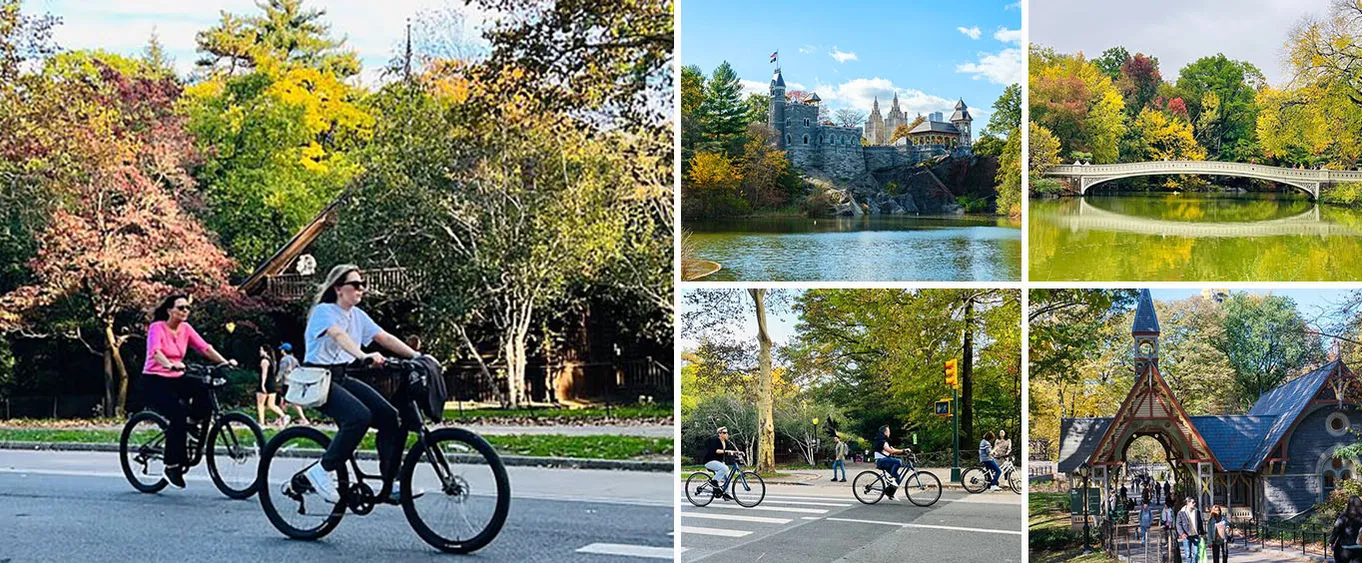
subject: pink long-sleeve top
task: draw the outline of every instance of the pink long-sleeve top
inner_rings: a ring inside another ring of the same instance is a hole
[[[182,372],[166,369],[156,362],[154,355],[158,349],[171,363],[183,361],[190,346],[200,354],[206,354],[210,347],[187,322],[181,323],[177,332],[172,332],[165,321],[156,321],[149,326],[147,338],[147,357],[142,373],[174,378],[182,376]]]

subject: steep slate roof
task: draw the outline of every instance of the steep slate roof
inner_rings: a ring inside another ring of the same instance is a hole
[[[908,134],[929,133],[946,133],[954,135],[958,135],[959,131],[953,124],[944,122],[925,120],[910,130]]]
[[[1193,423],[1201,434],[1224,469],[1228,471],[1241,471],[1251,464],[1262,438],[1279,418],[1277,416],[1227,415],[1190,416]]]
[[[1090,457],[1113,420],[1110,416],[1100,418],[1070,418],[1062,419],[1060,433],[1061,440],[1059,457],[1057,467],[1058,471],[1065,474],[1071,473]]]
[[[1156,334],[1160,332],[1159,323],[1154,308],[1149,290],[1146,288],[1141,291],[1134,321],[1132,327],[1132,334]]]
[[[1331,374],[1342,364],[1336,359],[1290,382],[1284,384],[1261,396],[1250,410],[1249,415],[1259,415],[1278,414],[1277,419],[1259,444],[1254,456],[1246,470],[1255,471],[1296,421]]]
[[[1230,471],[1257,471],[1263,462],[1304,411],[1335,369],[1341,366],[1340,360],[1334,360],[1264,394],[1245,415],[1206,415],[1189,417],[1225,470]],[[1070,473],[1091,456],[1111,422],[1112,418],[1083,418],[1061,420],[1061,444],[1058,471]],[[1137,312],[1137,326],[1141,319]]]
[[[773,86],[782,87],[782,88],[786,86],[784,81],[783,76],[779,69],[777,69],[773,77],[772,82]]]

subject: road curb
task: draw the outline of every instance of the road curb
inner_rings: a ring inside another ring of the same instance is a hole
[[[672,472],[674,468],[673,462],[632,460],[614,460],[579,458],[521,456],[500,456],[505,466],[580,469],[594,469],[651,472]],[[119,452],[119,445],[105,443],[0,441],[0,450],[63,451]],[[375,453],[367,451],[360,451],[355,453],[360,459],[371,460],[377,459]]]

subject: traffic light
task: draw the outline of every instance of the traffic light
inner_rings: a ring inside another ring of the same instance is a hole
[[[959,385],[957,373],[957,359],[950,359],[945,362],[945,380],[947,385],[952,388],[958,388]]]

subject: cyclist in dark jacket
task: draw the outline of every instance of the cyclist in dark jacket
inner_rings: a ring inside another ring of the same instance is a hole
[[[900,480],[899,470],[903,462],[894,456],[904,453],[908,450],[895,448],[889,444],[890,432],[889,426],[885,425],[880,428],[874,443],[873,454],[877,468],[889,471],[894,481],[886,486],[885,492],[889,499],[896,500],[894,495],[897,489],[896,483]]]

